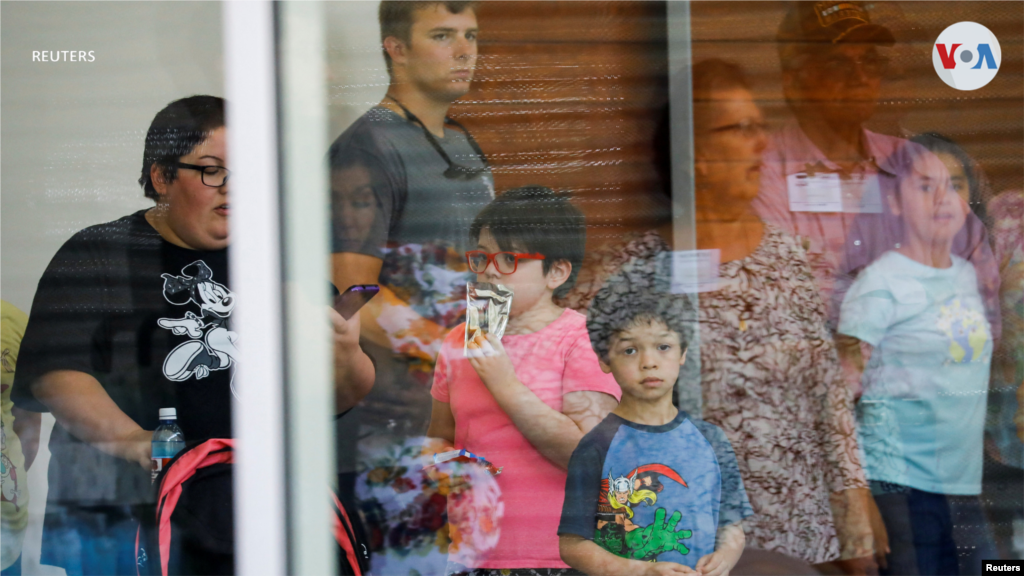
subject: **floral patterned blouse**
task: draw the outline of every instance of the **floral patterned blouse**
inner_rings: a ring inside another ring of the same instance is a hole
[[[776,551],[814,563],[832,561],[841,555],[830,503],[830,492],[867,486],[857,451],[852,393],[842,380],[837,353],[825,323],[826,313],[807,262],[805,250],[798,239],[766,224],[762,242],[749,257],[721,264],[718,290],[699,294],[704,419],[723,428],[733,446],[755,514],[744,521],[748,546]]]
[[[988,210],[992,223],[993,252],[998,263],[1001,277],[1000,298],[1003,331],[999,346],[993,357],[991,386],[989,392],[986,432],[990,441],[989,454],[1005,465],[1024,468],[1024,447],[1016,434],[1016,421],[1024,418],[1024,411],[1017,399],[1017,391],[1024,381],[1024,192],[1018,189],[1004,192],[989,202]]]

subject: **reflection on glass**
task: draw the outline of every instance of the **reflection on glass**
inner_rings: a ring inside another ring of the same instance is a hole
[[[766,138],[762,131],[738,128],[763,124],[762,114],[752,97],[751,88],[738,66],[711,59],[693,67],[697,245],[700,250],[718,251],[717,289],[700,293],[701,371],[705,419],[723,428],[738,456],[740,472],[757,515],[743,522],[750,546],[778,552],[813,563],[870,557],[872,537],[868,517],[870,502],[854,435],[852,397],[841,378],[838,361],[825,320],[825,312],[800,241],[777,226],[763,223],[750,205],[757,196]]]
[[[0,488],[0,509],[2,513],[2,541],[0,545],[2,552],[2,569],[16,571],[21,564],[22,548],[29,519],[30,491],[27,474],[38,453],[41,424],[40,414],[14,406],[10,396],[21,344],[28,318],[24,313],[8,301],[0,301],[0,349],[2,353],[0,369],[0,411],[0,424],[2,428],[2,484]]]
[[[353,285],[381,286],[349,320],[335,310],[307,316],[332,327],[339,489],[334,507],[342,573],[563,576],[575,573],[643,573],[698,568],[704,573],[977,573],[982,558],[1024,557],[1024,210],[1020,159],[1024,153],[1019,48],[1024,15],[1014,3],[807,2],[687,3],[688,30],[676,26],[664,2],[373,2],[324,3],[332,146],[326,151],[331,204],[317,209],[331,226],[331,281],[340,294]],[[230,173],[222,99],[203,95],[174,101],[155,118],[144,144],[136,122],[179,95],[160,92],[154,106],[120,53],[81,45],[96,60],[49,62],[18,58],[39,38],[22,31],[28,9],[4,2],[4,178],[2,545],[4,573],[20,571],[19,557],[78,573],[195,572],[233,573],[231,527],[206,500],[230,501],[231,400],[247,390],[234,376],[247,336],[236,333],[236,285],[228,275],[230,193],[240,179]],[[155,546],[152,431],[171,406],[191,451],[205,445],[203,482],[185,486],[177,510],[216,536],[168,556]],[[954,21],[985,21],[1004,45],[1003,69],[986,89],[961,95],[936,78],[931,59],[937,33]],[[110,91],[84,100],[148,103],[96,138],[97,126],[47,82],[109,63]],[[505,335],[466,332],[467,282],[500,284],[513,293]],[[216,35],[211,20],[157,4],[169,34],[192,29],[180,46],[156,41],[161,62],[189,62],[182,47]],[[672,211],[694,217],[696,251],[671,253],[674,229]],[[140,184],[81,151],[113,148],[111,167],[143,160]],[[665,263],[695,262],[707,276],[681,290]],[[670,136],[692,129],[693,165],[671,166],[682,148]],[[668,71],[669,49],[683,37],[691,65]],[[692,78],[692,94],[669,101],[669,75]],[[51,31],[63,38],[77,30],[65,22]]]
[[[980,502],[983,452],[982,443],[993,341],[973,265],[951,251],[969,213],[967,203],[959,196],[940,157],[912,141],[901,146],[884,164],[893,177],[882,180],[886,210],[898,223],[899,247],[884,253],[862,271],[844,298],[838,330],[845,342],[842,348],[856,372],[863,371],[863,392],[858,405],[859,436],[865,456],[865,469],[890,539],[889,569],[896,573],[933,573],[957,571],[963,558],[951,551],[967,543],[980,559],[995,554]],[[973,533],[955,538],[953,520],[972,519],[981,525]],[[925,546],[908,535],[907,522],[913,534],[927,526],[936,534],[934,546]],[[871,353],[865,366],[860,358],[861,343]]]
[[[178,423],[191,442],[231,437],[232,366],[237,335],[229,329],[234,302],[227,270],[229,188],[204,185],[202,170],[227,167],[224,100],[210,96],[195,96],[173,102],[156,115],[147,134],[140,184],[157,206],[77,232],[54,256],[39,282],[22,345],[12,396],[18,404],[32,410],[52,412],[57,422],[51,435],[48,498],[43,530],[43,563],[94,573],[126,573],[135,567],[136,509],[152,502],[150,441],[162,407],[177,407]],[[179,169],[178,162],[203,167],[199,170]]]

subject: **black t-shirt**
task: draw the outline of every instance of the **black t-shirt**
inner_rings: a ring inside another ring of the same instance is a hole
[[[37,378],[56,369],[85,372],[98,380],[119,408],[146,430],[157,427],[159,407],[176,407],[179,425],[188,441],[231,437],[231,406],[233,365],[237,356],[236,334],[229,329],[234,300],[228,281],[227,251],[193,251],[166,242],[145,219],[145,209],[115,221],[86,228],[69,239],[54,256],[39,282],[21,349],[12,395],[15,404],[28,410],[47,411],[32,395],[30,385]],[[151,491],[147,473],[134,463],[119,460],[77,440],[58,423],[51,437],[49,501],[88,503],[129,503],[147,500]]]

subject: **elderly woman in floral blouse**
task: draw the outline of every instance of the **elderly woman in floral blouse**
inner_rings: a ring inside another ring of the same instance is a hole
[[[750,207],[759,190],[761,154],[767,144],[762,115],[738,66],[713,59],[694,66],[696,247],[720,252],[717,289],[699,294],[701,334],[700,357],[705,419],[723,428],[734,447],[755,513],[745,524],[749,546],[780,552],[816,564],[837,561],[845,572],[860,573],[872,570],[874,546],[885,550],[885,537],[858,458],[851,391],[844,385],[835,346],[826,326],[826,312],[814,284],[802,241],[762,221]],[[877,542],[873,537],[872,525],[879,526]]]
[[[815,288],[801,240],[762,222],[749,207],[759,188],[760,155],[766,144],[762,118],[742,72],[734,65],[713,59],[694,66],[695,172],[698,249],[718,249],[720,261],[718,289],[700,293],[699,363],[703,398],[692,398],[688,375],[680,376],[679,402],[693,412],[703,411],[704,419],[723,428],[732,444],[756,515],[744,522],[748,546],[781,553],[814,564],[835,562],[840,570],[857,575],[874,570],[874,554],[888,551],[886,534],[859,461],[851,391],[844,385],[834,344],[825,324],[827,314]],[[564,300],[566,306],[584,310],[604,280],[631,259],[645,259],[671,249],[656,231],[648,231],[589,254],[574,291]]]

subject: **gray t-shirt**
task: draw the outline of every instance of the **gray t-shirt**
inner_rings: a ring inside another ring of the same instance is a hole
[[[385,246],[394,248],[411,245],[429,245],[453,247],[457,254],[469,248],[468,230],[477,213],[494,197],[493,178],[484,158],[480,157],[462,131],[446,125],[444,138],[436,139],[454,163],[469,168],[486,168],[478,177],[452,180],[443,176],[449,166],[430,142],[421,127],[384,107],[376,106],[363,115],[340,136],[331,147],[332,181],[333,252],[355,252],[384,259]]]

